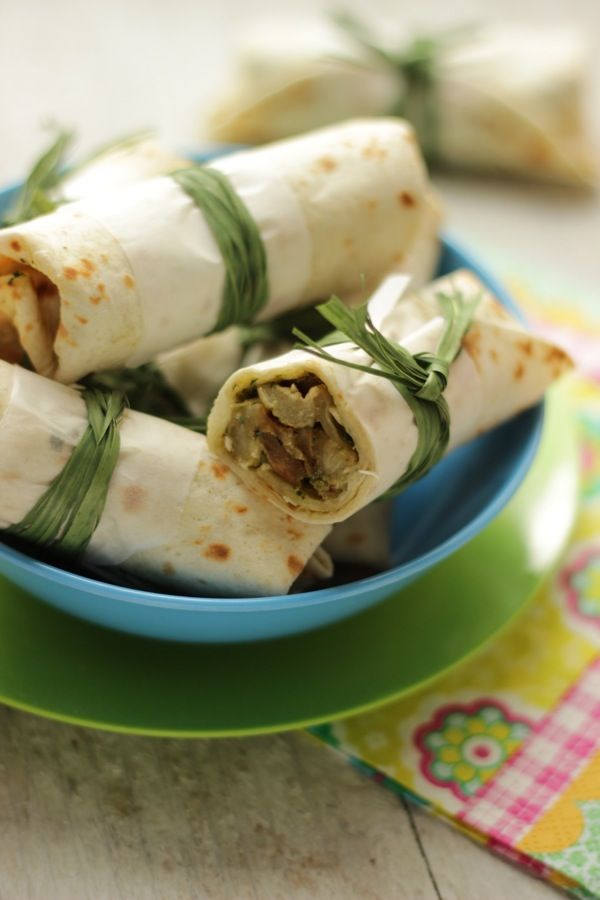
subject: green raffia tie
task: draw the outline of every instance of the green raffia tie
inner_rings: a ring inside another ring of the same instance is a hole
[[[237,194],[226,176],[215,168],[195,166],[175,171],[171,176],[194,201],[203,214],[220,250],[225,267],[226,275],[221,307],[218,319],[213,331],[220,331],[233,324],[245,324],[251,322],[265,305],[268,297],[268,284],[266,251],[258,228],[248,209]]]
[[[436,296],[445,319],[445,327],[435,355],[427,352],[412,354],[399,344],[386,338],[373,324],[366,304],[354,310],[349,309],[336,297],[317,308],[336,330],[335,336],[318,343],[296,329],[294,333],[300,339],[302,348],[326,360],[390,380],[407,403],[413,414],[418,433],[417,446],[404,473],[388,491],[388,496],[397,494],[421,477],[445,454],[450,439],[450,412],[443,393],[446,388],[450,366],[460,351],[462,340],[471,325],[480,296],[466,299],[461,293],[445,294],[440,292]],[[377,366],[361,365],[328,353],[323,347],[343,341],[349,340],[367,353]]]
[[[439,123],[436,92],[437,68],[437,57],[442,44],[448,38],[443,35],[438,38],[425,36],[415,38],[400,52],[396,53],[385,50],[371,39],[366,28],[355,18],[347,13],[334,16],[334,22],[341,28],[369,54],[392,69],[398,75],[402,85],[401,94],[388,114],[407,119],[413,124],[417,132],[425,156],[431,163],[438,156],[439,140]]]
[[[2,227],[10,226],[53,211],[63,202],[51,196],[52,189],[57,188],[64,176],[63,172],[67,153],[74,139],[73,133],[67,130],[59,131],[55,139],[34,164],[8,212],[1,223]]]
[[[72,556],[78,556],[84,552],[102,516],[111,479],[119,456],[120,442],[118,427],[126,402],[124,394],[90,383],[83,389],[83,398],[86,404],[88,425],[65,466],[27,515],[18,523],[8,528],[6,532],[42,547],[50,547]]]

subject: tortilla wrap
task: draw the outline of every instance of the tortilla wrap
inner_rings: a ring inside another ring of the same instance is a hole
[[[12,322],[36,372],[69,384],[90,372],[143,364],[161,352],[212,332],[220,314],[226,268],[206,219],[196,204],[174,179],[165,175],[63,206],[53,213],[0,231],[0,286],[0,313]],[[407,263],[416,277],[427,278],[437,263],[439,211],[411,126],[398,120],[384,119],[377,121],[356,121],[256,150],[235,153],[210,165],[227,176],[257,225],[267,256],[268,299],[258,318],[268,318],[335,293],[342,295],[368,291],[388,270],[402,270]]]
[[[417,446],[417,428],[409,405],[389,379],[354,369],[298,349],[284,355],[240,370],[230,377],[217,396],[208,421],[208,443],[212,451],[226,462],[256,492],[300,520],[308,522],[341,522],[390,489],[405,472]],[[465,298],[476,296],[480,299],[472,323],[451,366],[444,395],[450,411],[450,450],[539,401],[547,387],[572,365],[566,353],[550,342],[525,330],[471,272],[460,270],[437,280],[421,292],[401,299],[407,280],[400,275],[387,278],[369,302],[374,325],[387,337],[413,353],[435,353],[445,325],[437,294],[457,292]],[[370,367],[374,361],[354,344],[344,343],[326,348],[335,357]]]
[[[466,27],[447,36],[440,30],[434,68],[434,139],[429,147],[431,161],[456,168],[510,173],[580,185],[596,184],[598,177],[597,155],[586,122],[586,77],[590,54],[582,32],[564,26],[511,24],[505,23]],[[405,88],[398,71],[382,58],[370,53],[334,23],[295,17],[293,21],[268,19],[244,30],[231,83],[216,103],[208,123],[208,134],[215,140],[256,144],[279,139],[356,116],[380,116],[400,107]],[[379,29],[374,21],[367,29],[377,45],[394,55],[410,45],[411,35],[389,22]]]
[[[95,566],[115,566],[146,581],[163,585],[168,592],[201,595],[248,596],[286,593],[316,552],[319,573],[332,573],[327,556],[318,548],[329,530],[328,526],[300,524],[245,488],[229,468],[210,454],[204,437],[159,419],[126,409],[119,429],[121,444],[119,458],[110,483],[106,505],[82,562]],[[7,363],[0,363],[0,529],[21,521],[61,471],[87,425],[86,406],[79,392]]]

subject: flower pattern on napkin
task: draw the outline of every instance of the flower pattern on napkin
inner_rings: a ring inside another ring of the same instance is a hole
[[[497,700],[482,699],[468,705],[454,704],[440,707],[433,718],[418,729],[415,736],[415,742],[421,753],[421,773],[438,787],[447,787],[460,799],[472,796],[489,780],[527,736],[531,729],[531,724],[523,718],[516,718],[506,706]]]

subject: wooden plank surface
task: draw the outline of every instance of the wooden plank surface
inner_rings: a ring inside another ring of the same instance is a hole
[[[69,726],[0,707],[0,900],[309,900],[499,900],[514,896],[521,900],[550,900],[555,892],[489,855],[443,824],[407,807],[398,798],[351,768],[336,754],[300,733],[226,741],[152,739],[111,734]]]

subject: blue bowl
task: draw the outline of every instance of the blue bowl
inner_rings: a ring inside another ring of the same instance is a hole
[[[303,593],[264,598],[224,599],[185,597],[113,585],[50,565],[0,543],[0,571],[18,585],[57,608],[100,625],[143,636],[185,642],[243,642],[295,634],[336,622],[367,608],[397,592],[477,535],[504,507],[522,481],[535,456],[542,429],[543,407],[542,403],[454,452],[395,501],[392,541],[394,565],[382,573],[347,584]],[[521,315],[506,291],[482,266],[450,238],[445,239],[439,270],[440,276],[462,267],[471,269],[514,314]],[[0,214],[10,201],[15,188],[0,193]]]

